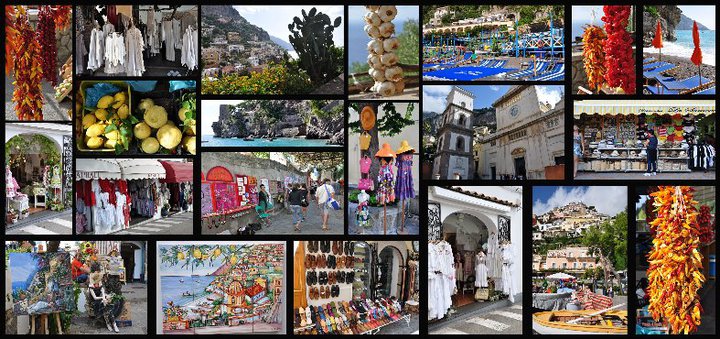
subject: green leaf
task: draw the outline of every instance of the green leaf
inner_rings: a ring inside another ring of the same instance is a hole
[[[105,127],[104,133],[108,133],[112,131],[114,131],[118,129],[116,125],[115,124],[111,124]]]

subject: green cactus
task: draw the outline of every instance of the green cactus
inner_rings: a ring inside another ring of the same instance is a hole
[[[328,78],[336,76],[336,69],[344,61],[334,57],[333,50],[335,47],[333,40],[333,30],[341,25],[341,17],[337,17],[332,24],[329,16],[321,12],[318,12],[314,7],[307,13],[302,9],[302,20],[298,17],[294,17],[293,22],[287,26],[292,35],[289,35],[289,42],[291,43],[298,55],[301,67],[306,70],[313,83],[318,84],[326,82]]]

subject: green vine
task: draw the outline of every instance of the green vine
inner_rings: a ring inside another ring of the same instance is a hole
[[[33,134],[28,141],[28,137],[23,135],[14,136],[5,144],[6,164],[9,164],[10,155],[17,155],[22,157],[26,156],[29,149],[34,145],[39,145],[39,154],[46,156],[46,165],[53,166],[60,163],[60,152],[57,148],[57,146],[54,141],[46,136],[39,134]]]
[[[388,102],[381,105],[384,112],[383,117],[378,119],[376,123],[380,135],[387,137],[393,136],[399,134],[405,127],[414,125],[416,123],[412,118],[412,114],[415,104],[413,103],[408,103],[404,114],[400,114],[397,110],[395,104],[391,102]],[[349,123],[348,126],[353,133],[361,133],[362,131],[359,119]],[[361,112],[357,103],[352,103],[348,106],[357,112]]]

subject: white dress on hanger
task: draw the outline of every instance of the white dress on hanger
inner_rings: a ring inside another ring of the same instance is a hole
[[[198,37],[197,30],[193,29],[192,27],[188,27],[185,32],[182,39],[181,58],[181,65],[185,66],[191,71],[197,68],[198,62],[197,63],[198,51]]]
[[[123,34],[116,33],[112,33],[106,38],[105,51],[105,73],[112,74],[120,73],[124,71],[125,55],[126,54]]]
[[[143,55],[144,47],[144,43],[141,31],[136,27],[130,27],[126,33],[125,47],[126,51],[126,64],[125,62],[127,76],[142,76],[146,69],[145,70]]]
[[[475,283],[475,287],[483,288],[488,287],[488,270],[486,264],[486,258],[485,254],[481,251],[476,254],[475,263],[475,274],[476,278]]]
[[[181,49],[182,46],[183,32],[181,29],[181,21],[177,19],[172,19],[173,25],[174,47],[176,49]]]
[[[126,204],[126,196],[118,191],[115,192],[116,197],[115,216],[115,225],[120,227],[120,229],[124,229],[126,224],[124,212],[124,208]]]
[[[429,257],[428,262],[428,275],[429,279],[428,290],[428,315],[429,319],[440,319],[444,318],[448,310],[452,305],[452,296],[455,290],[455,271],[453,266],[454,260],[452,249],[449,243],[442,241],[436,244],[428,243],[428,253]]]
[[[497,237],[495,233],[492,233],[488,239],[487,254],[487,258],[486,262],[488,267],[488,277],[499,277],[501,273],[501,257]]]
[[[89,47],[88,62],[87,69],[94,71],[103,66],[104,52],[105,36],[102,30],[98,28],[92,28],[91,35]]]
[[[163,20],[162,23],[164,41],[166,46],[165,50],[166,50],[165,56],[166,60],[171,61],[175,61],[175,53],[173,27],[173,20]]]
[[[510,245],[507,245],[502,248],[501,252],[503,265],[502,268],[502,292],[508,294],[508,298],[511,303],[514,303],[514,297],[515,291],[513,287],[513,280],[512,273],[513,259],[511,247]]]
[[[147,13],[146,27],[147,37],[147,47],[148,45],[150,55],[153,56],[159,54],[159,43],[157,33],[157,24],[155,20],[155,12],[153,7]]]

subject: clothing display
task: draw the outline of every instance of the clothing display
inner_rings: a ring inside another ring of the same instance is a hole
[[[104,72],[107,74],[115,74],[123,72],[125,69],[125,52],[126,54],[124,36],[117,32],[109,34],[106,38],[105,47],[105,67]]]
[[[453,266],[454,258],[452,248],[448,242],[443,240],[436,243],[431,241],[428,245],[428,311],[428,319],[443,319],[452,305],[452,297],[455,293],[455,271]]]
[[[135,26],[129,28],[126,32],[125,44],[126,58],[125,64],[127,76],[142,76],[145,71],[144,58],[143,60],[144,42],[141,31]]]
[[[488,270],[486,264],[486,256],[482,251],[478,251],[475,257],[475,287],[484,288],[488,287]]]
[[[160,52],[160,46],[159,31],[157,27],[157,23],[155,20],[155,11],[153,7],[147,11],[146,30],[146,41],[150,56],[157,56]]]
[[[142,180],[131,180],[128,186],[131,198],[133,202],[131,210],[131,215],[136,215],[145,218],[153,218],[157,212],[159,207],[163,205],[161,201],[157,185],[157,180],[153,179],[144,179]]]
[[[391,203],[395,201],[395,194],[394,190],[393,185],[394,174],[390,163],[386,163],[381,166],[377,179],[378,184],[377,193],[377,200],[379,204]]]
[[[706,144],[692,144],[689,149],[690,165],[691,169],[702,169],[706,170],[710,168],[715,166],[714,162],[716,154],[715,149],[712,145]]]
[[[411,199],[415,197],[414,184],[412,174],[412,154],[399,154],[396,159],[397,173],[395,189],[396,198],[400,200]]]
[[[175,45],[174,47],[175,41],[173,31],[173,20],[163,20],[162,23],[163,36],[163,40],[165,44],[165,59],[168,61],[175,61]]]
[[[83,32],[85,28],[85,20],[84,16],[81,11],[77,11],[75,21],[76,39],[75,46],[76,52],[78,57],[75,58],[76,70],[84,70],[85,68],[84,57],[89,54],[85,45]]]
[[[94,71],[101,67],[102,67],[104,61],[105,35],[100,28],[94,28],[91,33],[90,46],[87,69]]]
[[[514,298],[515,290],[513,286],[512,266],[514,265],[514,261],[512,253],[511,245],[506,244],[501,248],[500,253],[502,260],[502,272],[501,276],[502,282],[502,292],[508,295],[508,300],[512,303],[514,303]]]
[[[356,225],[359,227],[370,227],[371,225],[369,211],[369,200],[370,196],[363,190],[358,194],[358,206],[356,212]]]
[[[188,27],[182,37],[181,42],[181,65],[186,66],[190,71],[197,69],[198,65],[198,31],[192,27]]]

